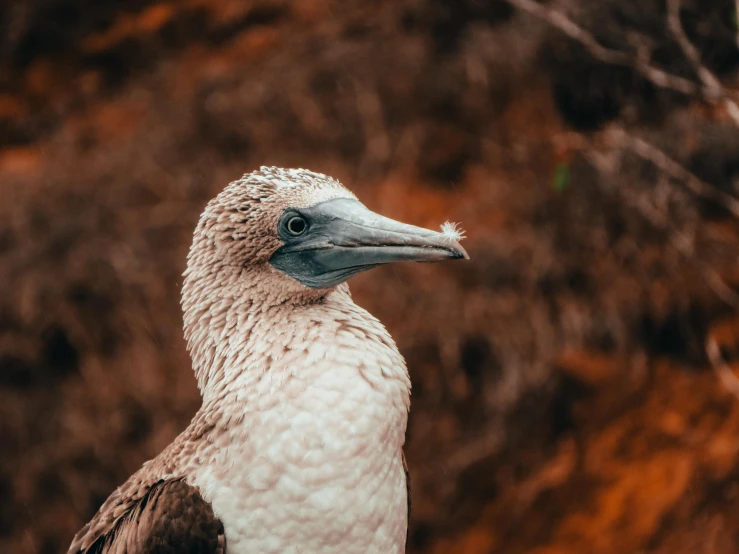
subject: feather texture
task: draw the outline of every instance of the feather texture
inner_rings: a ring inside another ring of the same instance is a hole
[[[404,360],[382,324],[353,302],[345,283],[329,290],[310,290],[266,263],[280,243],[275,232],[279,215],[288,207],[308,206],[334,198],[353,198],[352,194],[332,178],[306,171],[264,168],[232,183],[206,207],[195,232],[182,290],[185,336],[204,403],[187,429],[166,449],[116,490],[75,538],[68,553],[201,552],[227,554],[283,553],[403,553],[410,503],[407,469],[402,451],[409,407],[410,383]]]

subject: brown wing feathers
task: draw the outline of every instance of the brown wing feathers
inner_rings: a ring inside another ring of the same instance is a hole
[[[114,521],[107,518],[111,525],[97,537],[88,537],[89,529],[82,531],[74,542],[83,546],[71,551],[82,554],[226,554],[226,543],[223,525],[216,517],[209,503],[204,500],[197,489],[187,484],[181,478],[155,482],[140,499],[133,504],[123,501],[118,505],[130,507]],[[94,541],[87,548],[84,544],[90,539]]]

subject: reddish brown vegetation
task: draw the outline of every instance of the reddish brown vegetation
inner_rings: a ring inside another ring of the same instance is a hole
[[[355,298],[385,322],[408,360],[415,389],[407,453],[414,483],[411,552],[600,553],[729,553],[738,551],[739,401],[722,386],[704,354],[704,342],[713,336],[729,359],[737,341],[733,311],[717,296],[711,275],[730,288],[739,285],[737,223],[720,201],[695,194],[649,162],[624,149],[615,171],[608,172],[608,124],[647,138],[714,189],[737,195],[739,135],[721,108],[654,87],[628,67],[612,68],[593,60],[582,47],[501,1],[335,2],[324,0],[129,2],[124,10],[104,1],[13,1],[0,9],[0,84],[0,552],[59,552],[111,491],[183,429],[200,402],[181,336],[179,284],[192,229],[205,202],[229,181],[258,165],[304,166],[340,177],[373,209],[418,225],[436,226],[448,219],[464,223],[471,263],[386,268],[358,277],[352,283]],[[660,1],[582,3],[578,20],[611,48],[629,48],[635,32],[650,37],[655,60],[679,76],[694,78],[662,22]],[[732,34],[732,2],[685,2],[685,27],[713,72],[729,80],[739,59]]]

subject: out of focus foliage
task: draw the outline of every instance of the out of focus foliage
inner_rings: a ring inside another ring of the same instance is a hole
[[[635,63],[607,64],[573,36],[503,0],[271,1],[196,0],[160,1],[8,0],[0,6],[0,427],[0,552],[59,553],[112,490],[184,428],[200,402],[181,336],[179,285],[192,230],[204,203],[229,181],[259,165],[303,166],[339,177],[375,210],[422,226],[461,220],[471,263],[379,269],[352,280],[353,296],[387,325],[407,358],[414,386],[407,452],[413,479],[412,552],[601,553],[732,553],[738,551],[739,401],[730,391],[731,369],[719,379],[704,353],[708,341],[730,362],[735,348],[738,228],[732,201],[739,193],[739,133],[722,102],[656,85],[639,69],[643,63],[695,84],[701,77],[666,22],[664,1],[553,1],[545,4]],[[679,18],[703,65],[730,91],[736,87],[739,56],[734,2],[684,1]]]

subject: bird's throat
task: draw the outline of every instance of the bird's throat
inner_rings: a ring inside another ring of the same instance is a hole
[[[247,302],[222,304],[223,312],[213,308],[197,322],[198,327],[190,332],[190,349],[205,405],[230,417],[244,418],[250,414],[278,408],[284,405],[301,405],[301,410],[310,411],[314,391],[322,391],[346,398],[361,397],[365,403],[381,405],[392,413],[402,413],[404,419],[408,409],[410,385],[405,363],[390,335],[376,318],[352,302],[347,289],[343,287],[324,298],[322,302],[297,306],[284,304],[265,309]],[[315,410],[331,409],[331,405],[315,406]]]

